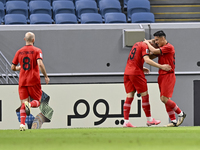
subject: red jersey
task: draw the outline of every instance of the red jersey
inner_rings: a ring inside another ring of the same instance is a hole
[[[175,53],[174,46],[169,43],[167,43],[167,44],[161,47],[160,48],[161,54],[159,56],[158,63],[161,64],[168,64],[173,68],[169,71],[166,71],[159,69],[159,74],[161,74],[174,73],[175,69]]]
[[[26,45],[17,51],[14,58],[12,62],[15,66],[16,65],[19,63],[21,67],[20,71],[19,80],[19,86],[33,86],[37,84],[40,84],[40,75],[39,68],[37,63],[37,59],[43,59],[42,57],[42,53],[41,49],[38,48],[34,46],[30,45]]]
[[[142,42],[138,42],[134,44],[129,54],[125,70],[124,74],[127,75],[137,75],[144,74],[143,71],[143,67],[144,61],[143,57],[146,55],[150,55],[149,54],[148,46],[144,43]]]

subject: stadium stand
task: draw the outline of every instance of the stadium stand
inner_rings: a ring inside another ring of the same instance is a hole
[[[97,5],[95,1],[89,0],[79,0],[78,2],[77,0],[75,4],[76,8],[76,13],[79,20],[80,21],[81,14],[86,13],[98,13]]]
[[[30,17],[30,24],[52,24],[52,19],[50,15],[48,14],[31,14]]]
[[[101,15],[97,13],[85,13],[81,15],[81,24],[98,24],[103,22]]]
[[[149,12],[140,12],[136,13],[133,13],[131,17],[131,22],[134,23],[154,23],[155,22],[154,15],[153,13]]]
[[[114,12],[121,12],[121,6],[119,1],[117,0],[108,0],[110,1],[106,0],[102,0],[99,2],[99,6],[100,14],[101,14],[103,18],[105,18],[105,14],[107,13]]]
[[[1,1],[0,3],[0,21],[3,22],[4,22],[4,18],[5,14],[4,5]]]
[[[8,14],[6,15],[5,16],[5,25],[10,25],[23,24],[27,24],[27,21],[25,16],[21,14]]]
[[[72,14],[68,13],[70,14],[64,13],[60,13],[62,14],[56,14],[55,17],[55,23],[58,24],[77,24],[77,18],[75,14]]]
[[[123,13],[106,13],[105,16],[105,23],[127,23],[126,19],[126,15]]]
[[[52,5],[53,9],[53,19],[55,19],[55,15],[61,13],[70,13],[75,14],[75,7],[73,2],[71,1],[54,1]]]
[[[21,14],[25,16],[27,20],[28,18],[28,7],[26,2],[22,1],[9,1],[7,2],[6,3],[6,14]]]
[[[55,15],[62,13],[70,13],[75,14],[79,23],[85,23],[81,19],[81,14],[88,13],[99,13],[102,17],[103,23],[120,23],[121,20],[124,23],[133,23],[131,18],[133,13],[140,12],[150,12],[155,13],[154,22],[162,22],[164,18],[164,20],[170,20],[170,15],[172,18],[178,18],[178,16],[182,16],[179,18],[183,18],[182,13],[176,14],[176,12],[167,12],[170,3],[175,5],[170,5],[170,11],[175,9],[171,9],[171,7],[175,7],[179,4],[191,4],[195,1],[194,6],[196,12],[199,5],[195,5],[196,4],[200,4],[197,0],[191,0],[193,1],[185,0],[177,0],[176,2],[171,0],[162,1],[154,0],[148,1],[150,0],[6,0],[1,0],[3,3],[3,7],[1,2],[0,5],[0,14],[1,22],[4,23],[4,18],[5,14],[13,14],[11,13],[23,14],[25,15],[28,23],[31,21],[29,19],[31,14],[49,14],[52,18],[53,23],[55,19]],[[69,19],[73,16],[73,20],[72,23],[78,23],[74,19],[74,15],[67,15],[59,16],[59,19],[57,19],[57,23],[67,23],[71,21],[65,17],[69,17]],[[194,16],[189,19],[194,20],[199,17],[200,22],[200,8],[199,13],[195,12],[189,12],[186,16]],[[107,21],[105,21],[105,13],[112,13],[107,16]],[[93,15],[91,15],[91,20],[94,20]],[[127,17],[124,20],[124,14]],[[60,21],[63,17],[64,21]],[[25,7],[24,2],[27,3]],[[151,5],[151,11],[149,10]],[[90,16],[85,15],[90,18]],[[144,21],[146,18],[144,16]],[[111,14],[116,13],[118,14]],[[182,8],[185,9],[185,7]],[[152,22],[152,20],[149,21]],[[95,15],[98,16],[100,15]]]
[[[30,1],[29,4],[29,9],[30,15],[33,14],[50,14],[48,15],[52,16],[51,7],[50,3],[47,1]]]
[[[129,0],[127,4],[127,17],[129,22],[131,20],[131,16],[133,13],[142,12],[150,12],[150,2],[147,0]]]

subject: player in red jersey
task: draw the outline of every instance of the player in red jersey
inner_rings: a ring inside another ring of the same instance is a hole
[[[124,121],[123,127],[134,127],[129,121],[129,116],[131,104],[133,100],[135,92],[136,92],[142,96],[142,107],[144,111],[147,118],[147,124],[148,126],[155,125],[159,124],[161,122],[159,120],[155,120],[155,119],[151,117],[151,113],[150,109],[149,98],[147,87],[147,81],[145,77],[144,73],[149,73],[149,70],[143,66],[144,61],[148,64],[153,66],[164,70],[167,71],[171,70],[171,67],[168,65],[164,65],[166,64],[161,65],[153,61],[149,58],[149,53],[148,46],[143,42],[138,42],[133,45],[133,46],[129,54],[124,74],[124,84],[127,95],[127,97],[123,107],[124,111],[124,117],[125,123]]]
[[[150,41],[146,40],[144,42],[148,45],[149,49],[153,54],[158,56],[158,63],[163,64],[169,64],[172,68],[171,70],[167,72],[163,70],[159,70],[158,85],[159,83],[160,93],[160,97],[161,101],[165,104],[166,110],[172,122],[166,126],[171,127],[173,127],[181,125],[184,120],[186,116],[187,115],[183,112],[181,110],[176,104],[175,102],[174,102],[170,99],[172,96],[176,80],[175,73],[175,51],[173,45],[167,42],[166,38],[166,34],[161,30],[162,31],[157,31],[154,35],[155,44],[157,44],[159,48],[154,48],[150,43],[151,39]],[[178,122],[177,122],[175,114],[175,111],[178,115]]]
[[[17,51],[12,62],[11,70],[16,71],[20,71],[19,80],[19,87],[18,89],[19,95],[21,102],[20,116],[21,122],[20,127],[20,131],[25,131],[25,125],[26,115],[30,115],[30,107],[39,107],[42,94],[40,78],[40,74],[39,70],[42,72],[45,78],[45,82],[48,84],[50,80],[47,75],[44,64],[43,65],[42,50],[34,46],[33,45],[35,41],[35,37],[34,33],[28,31],[25,35],[24,40],[26,41],[26,45]],[[34,99],[34,100],[30,102],[30,97]],[[19,62],[20,66],[17,66]]]

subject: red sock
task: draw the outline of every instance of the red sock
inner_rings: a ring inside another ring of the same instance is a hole
[[[131,104],[133,100],[133,98],[129,98],[127,97],[123,107],[124,113],[124,118],[125,120],[129,120],[129,116]]]
[[[26,116],[27,116],[25,111],[25,107],[24,103],[23,103],[20,109],[20,114],[21,124],[25,125]]]
[[[149,95],[147,94],[146,96],[142,96],[142,107],[145,113],[146,117],[151,117],[151,114],[149,100]]]
[[[40,102],[38,100],[34,100],[30,102],[32,108],[33,107],[39,107],[40,106]]]
[[[174,110],[169,107],[165,104],[166,110],[168,114],[170,119],[172,120],[176,120],[176,118]]]
[[[176,105],[176,103],[169,99],[168,100],[166,104],[167,106],[173,110],[178,114],[182,113],[181,112],[180,108]]]

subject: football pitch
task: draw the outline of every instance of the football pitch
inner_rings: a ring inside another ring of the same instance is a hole
[[[132,150],[168,150],[172,149],[177,150],[200,150],[200,127],[139,127],[137,128],[96,128],[62,129],[45,129],[31,130],[27,130],[23,132],[18,130],[0,130],[0,150],[64,150]]]

